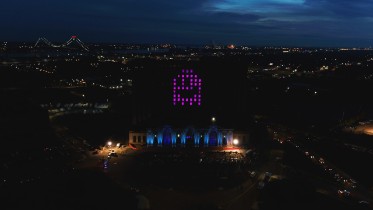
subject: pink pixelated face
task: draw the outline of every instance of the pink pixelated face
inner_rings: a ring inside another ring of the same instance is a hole
[[[201,106],[201,93],[202,81],[198,76],[196,73],[194,73],[192,69],[184,69],[174,78],[173,79],[173,105],[175,106],[178,104],[182,106],[192,106],[194,105]]]

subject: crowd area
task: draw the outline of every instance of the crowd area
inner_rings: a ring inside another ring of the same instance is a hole
[[[152,185],[165,186],[175,188],[193,188],[197,187],[206,189],[235,186],[250,177],[248,171],[252,169],[252,158],[239,151],[189,150],[161,150],[144,152],[138,155],[132,160],[136,161],[136,166],[131,170],[136,170],[140,176],[133,177],[135,182],[137,181],[141,183],[145,181]]]

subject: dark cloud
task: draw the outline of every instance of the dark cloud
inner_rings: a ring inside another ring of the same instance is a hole
[[[292,45],[324,45],[328,43],[345,46],[363,42],[367,46],[372,45],[373,29],[373,1],[369,0],[261,0],[179,0],[175,1],[163,0],[55,0],[3,0],[0,10],[0,23],[3,29],[0,35],[1,40],[35,40],[39,36],[43,36],[60,41],[73,34],[79,34],[86,41],[127,42],[153,42],[204,43],[215,40],[225,43]]]
[[[234,22],[239,23],[244,23],[253,22],[258,20],[262,17],[261,16],[254,14],[244,14],[228,12],[216,12],[212,13],[205,13],[205,17],[208,18],[210,18],[216,21],[221,21],[230,23]]]
[[[331,17],[344,19],[345,18],[368,17],[373,17],[373,1],[369,0],[352,0],[354,1],[348,0],[307,0],[304,4],[314,9],[312,10],[316,16],[318,10],[323,15],[327,15]]]

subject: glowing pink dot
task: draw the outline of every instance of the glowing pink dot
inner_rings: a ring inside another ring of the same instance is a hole
[[[197,83],[195,83],[195,86],[197,86]]]
[[[201,82],[201,79],[199,79],[199,82]]]
[[[182,102],[182,106],[184,106],[184,102]]]
[[[193,87],[190,87],[190,90],[193,90]]]
[[[184,87],[182,87],[182,90],[184,90]]]
[[[177,87],[178,90],[180,90],[180,87]]]
[[[184,74],[184,69],[182,71]]]
[[[184,98],[182,98],[182,101],[184,101]]]
[[[198,95],[199,98],[201,98],[201,95]]]
[[[192,106],[192,103],[190,103],[190,106]]]
[[[177,76],[180,77],[180,75]]]
[[[180,102],[180,98],[179,97],[177,101]]]
[[[184,77],[184,75],[181,76]]]
[[[198,106],[202,105],[200,104],[202,103],[198,103]]]
[[[197,79],[193,80],[196,82],[197,82]]]
[[[186,90],[189,90],[189,87],[186,87]]]
[[[188,98],[186,98],[186,101],[188,101]]]
[[[174,86],[176,86],[176,83],[174,83]]]

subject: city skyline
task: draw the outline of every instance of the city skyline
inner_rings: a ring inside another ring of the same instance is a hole
[[[32,207],[39,209],[98,209],[117,208],[129,210],[244,210],[303,209],[373,210],[373,171],[368,170],[373,161],[373,102],[368,94],[373,88],[373,13],[373,0],[198,0],[112,0],[102,1],[94,0],[66,1],[48,0],[3,0],[0,9],[1,26],[0,41],[0,134],[4,149],[0,153],[0,192],[4,209],[23,210]]]
[[[57,42],[62,42],[72,35],[76,35],[86,42],[129,43],[164,43],[187,44],[227,44],[261,46],[289,46],[312,47],[371,47],[373,43],[373,30],[370,26],[373,20],[373,16],[370,12],[373,8],[373,3],[365,0],[353,1],[339,1],[329,0],[323,1],[291,0],[240,1],[236,0],[218,1],[214,0],[169,2],[164,0],[155,2],[151,1],[86,1],[73,2],[69,0],[62,2],[37,0],[32,2],[19,0],[4,2],[0,15],[3,22],[3,32],[0,36],[1,41],[34,41],[41,36]]]

